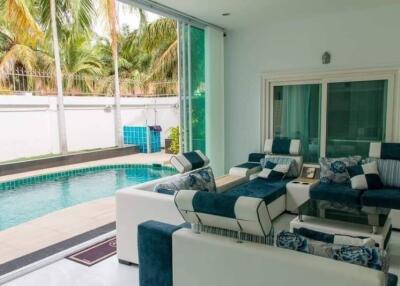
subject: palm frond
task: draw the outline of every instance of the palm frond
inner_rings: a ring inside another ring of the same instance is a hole
[[[1,10],[4,18],[8,23],[12,24],[13,29],[18,36],[20,38],[24,41],[32,45],[36,45],[37,42],[43,39],[43,33],[39,25],[35,20],[30,11],[27,2],[24,0],[1,0]]]

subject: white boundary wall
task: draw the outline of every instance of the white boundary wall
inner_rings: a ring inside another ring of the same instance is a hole
[[[0,162],[20,158],[59,153],[56,105],[56,96],[0,96]],[[64,97],[66,123],[68,146],[68,151],[76,151],[89,149],[115,147],[113,97],[96,97],[88,96],[86,97]],[[162,129],[161,144],[164,145],[165,134],[168,129],[179,125],[179,97],[168,97],[164,98],[121,98],[121,109],[122,125],[161,125]]]

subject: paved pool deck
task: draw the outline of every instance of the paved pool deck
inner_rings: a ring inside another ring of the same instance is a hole
[[[115,201],[114,197],[110,197],[92,201],[56,211],[41,217],[13,227],[0,232],[0,265],[4,263],[47,247],[100,227],[115,221]],[[3,176],[0,177],[0,182],[5,181],[67,170],[95,166],[114,164],[147,164],[158,163],[168,165],[171,155],[163,153],[142,154],[138,154],[76,164],[39,170],[16,174]]]

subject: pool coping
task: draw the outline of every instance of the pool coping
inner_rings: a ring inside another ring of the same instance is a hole
[[[122,156],[131,155],[139,153],[138,147],[134,146],[127,146],[123,147],[119,147],[102,150],[88,151],[75,154],[63,155],[48,158],[32,160],[10,163],[0,164],[0,176],[10,175],[19,173],[32,171],[49,168],[82,163],[99,160]]]
[[[117,168],[121,168],[121,169],[137,167],[138,168],[158,168],[162,170],[175,171],[177,170],[174,167],[161,164],[154,164],[126,163],[113,163],[109,164],[102,164],[94,166],[80,167],[73,168],[65,170],[59,171],[44,172],[43,174],[33,175],[14,179],[2,180],[0,177],[0,191],[4,191],[13,189],[20,186],[36,184],[50,181],[72,176],[88,174],[94,172],[112,170]]]

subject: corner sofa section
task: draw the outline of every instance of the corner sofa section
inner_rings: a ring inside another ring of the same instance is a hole
[[[158,193],[153,191],[156,185],[169,182],[181,176],[181,173],[173,176],[159,179],[135,186],[122,189],[116,193],[116,218],[117,240],[117,255],[120,262],[128,264],[138,264],[138,253],[137,244],[138,226],[142,223],[149,220],[153,220],[171,224],[178,225],[184,222],[179,212],[174,205],[174,196]]]

